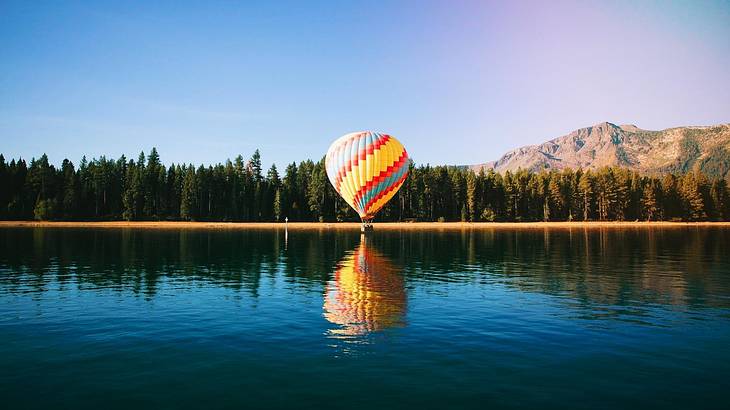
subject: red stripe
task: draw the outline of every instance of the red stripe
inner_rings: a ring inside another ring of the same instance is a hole
[[[353,198],[353,203],[357,203],[366,192],[372,187],[376,184],[390,176],[397,169],[408,159],[407,154],[405,148],[401,153],[400,157],[392,164],[387,167],[386,170],[382,171],[377,175],[373,177],[372,181],[367,181],[365,186],[360,188]]]

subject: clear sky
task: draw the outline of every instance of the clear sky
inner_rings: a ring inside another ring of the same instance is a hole
[[[417,163],[462,164],[488,161],[517,146],[537,143],[601,121],[632,124],[648,129],[730,122],[730,2],[667,2],[635,1],[588,2],[430,1],[236,2],[0,1],[0,151],[8,157],[49,155],[54,164],[67,157],[75,162],[83,155],[133,156],[156,145],[164,162],[216,163],[260,148],[265,165],[320,158],[334,139],[345,133],[367,129],[390,133],[401,140]]]

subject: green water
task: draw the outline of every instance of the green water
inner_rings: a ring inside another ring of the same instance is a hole
[[[0,399],[3,408],[448,408],[726,408],[730,382],[730,228],[579,229],[377,232],[363,241],[358,232],[185,230],[0,229]]]

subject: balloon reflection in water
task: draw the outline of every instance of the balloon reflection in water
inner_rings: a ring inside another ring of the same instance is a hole
[[[324,305],[324,316],[330,322],[339,326],[339,328],[329,330],[329,334],[336,337],[360,336],[387,328],[403,326],[406,307],[406,295],[403,276],[390,260],[368,245],[366,238],[362,236],[360,245],[351,253],[341,260],[333,278],[326,289]]]

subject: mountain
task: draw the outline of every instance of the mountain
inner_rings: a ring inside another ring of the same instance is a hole
[[[605,122],[589,127],[580,129],[538,145],[525,146],[508,152],[496,161],[469,166],[473,170],[490,169],[500,172],[524,169],[535,171],[543,169],[582,168],[597,168],[605,166],[621,166],[647,173],[682,172],[699,170],[711,176],[719,176],[730,179],[730,124],[670,128],[660,131],[643,130],[633,125],[618,125]]]

